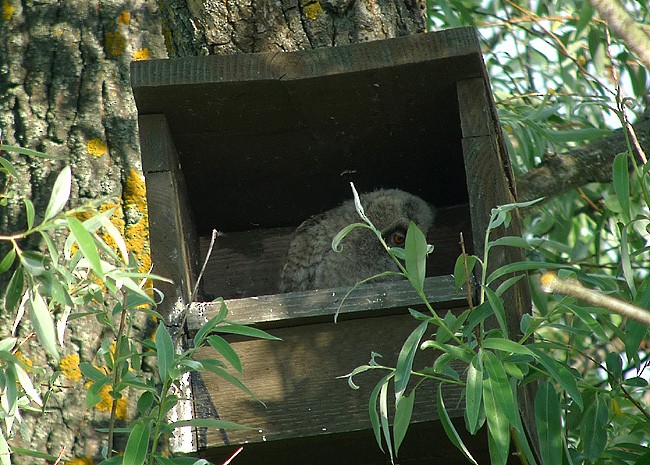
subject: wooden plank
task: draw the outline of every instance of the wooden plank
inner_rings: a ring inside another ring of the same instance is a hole
[[[251,54],[237,54],[222,56],[187,57],[171,60],[150,60],[146,62],[131,62],[131,82],[135,90],[171,85],[187,85],[206,82],[217,83],[248,81],[305,79],[330,74],[338,74],[390,66],[398,66],[430,60],[438,60],[443,63],[448,59],[468,56],[481,58],[480,44],[474,28],[455,28],[424,34],[418,34],[390,39],[343,46],[285,53],[267,52]],[[139,111],[146,113],[153,102],[144,102],[136,96]],[[470,63],[480,70],[478,63]],[[468,76],[459,71],[459,76]]]
[[[463,130],[463,149],[465,161],[468,191],[471,199],[475,250],[483,250],[484,238],[482,231],[486,230],[489,221],[491,209],[497,206],[515,202],[516,196],[514,177],[489,86],[481,79],[471,79],[458,82],[459,105]],[[503,294],[504,306],[506,310],[509,335],[515,341],[521,333],[520,324],[523,313],[531,313],[532,301],[526,277]],[[530,438],[537,438],[534,412],[535,384],[530,384],[518,391],[524,424]],[[510,247],[499,247],[491,250],[489,272],[507,264],[522,261],[526,258],[521,249]],[[521,225],[519,211],[511,211],[511,223],[507,229],[500,227],[493,233],[496,237],[506,235],[521,236]],[[533,448],[539,455],[538,442],[532,439]],[[508,276],[498,281],[503,282]]]
[[[350,288],[341,288],[287,293],[229,300],[225,301],[229,311],[229,319],[236,322],[256,325],[263,328],[283,327],[315,323],[333,320],[335,313],[339,313],[339,320],[344,320],[403,313],[409,308],[422,309],[423,303],[408,281],[395,281],[386,283],[368,284],[361,286],[349,294]],[[425,279],[425,296],[435,310],[444,310],[466,305],[467,295],[466,290],[455,291],[453,275],[430,277]],[[208,320],[219,313],[221,302],[207,303],[193,302],[189,308],[187,320],[189,332],[195,332]]]
[[[222,419],[239,422],[255,428],[251,431],[230,431],[227,436],[229,444],[268,441],[367,429],[370,427],[368,416],[368,397],[376,382],[387,373],[382,370],[375,370],[354,379],[361,388],[353,391],[345,380],[337,378],[368,362],[373,351],[384,355],[376,362],[393,367],[402,344],[419,323],[410,316],[402,314],[380,317],[314,324],[271,330],[283,341],[235,340],[232,345],[242,359],[244,370],[241,380],[265,403],[266,407],[211,373],[204,372],[202,376],[216,410]],[[436,382],[427,382],[419,389],[413,418],[416,423],[437,418],[435,402]],[[448,385],[445,389],[444,398],[452,416],[462,416],[462,408],[458,407],[463,390],[462,386]],[[415,366],[420,368],[434,360],[437,354],[431,351],[418,352]],[[207,431],[207,445],[216,446],[225,444],[220,431]],[[220,358],[210,347],[198,351],[197,361],[204,357]]]
[[[139,119],[139,126],[144,173],[146,181],[152,263],[154,264],[153,273],[172,279],[173,283],[157,282],[156,287],[164,293],[165,300],[156,308],[164,317],[176,345],[182,350],[185,344],[183,330],[181,323],[186,303],[190,300],[191,292],[196,279],[198,252],[194,224],[189,214],[183,174],[180,170],[174,144],[164,117],[160,115],[141,115]],[[198,442],[194,432],[190,427],[177,428],[169,442],[173,451],[188,452],[195,451]],[[177,420],[194,418],[193,403],[187,400],[181,400],[174,408],[171,414]],[[175,387],[177,395],[183,399],[192,399],[193,394],[189,376],[187,373]]]
[[[153,272],[173,280],[173,284],[155,283],[165,295],[165,299],[157,309],[164,315],[170,317],[177,302],[183,304],[188,302],[196,278],[198,265],[198,244],[185,191],[185,184],[183,174],[178,165],[175,147],[164,117],[160,115],[145,115],[139,117],[139,130],[142,135],[141,144],[142,157],[146,162],[144,173],[146,182],[152,259],[154,266]]]

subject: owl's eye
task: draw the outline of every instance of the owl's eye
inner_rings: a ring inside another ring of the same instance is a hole
[[[402,232],[398,231],[397,231],[392,234],[392,240],[394,244],[399,246],[404,244],[405,240],[405,236]]]

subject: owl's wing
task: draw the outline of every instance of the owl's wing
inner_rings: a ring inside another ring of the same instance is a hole
[[[318,214],[305,221],[296,229],[288,251],[287,259],[282,271],[279,286],[279,292],[289,292],[313,289],[317,271],[325,256],[331,244],[331,239],[322,225],[326,218],[326,214]]]

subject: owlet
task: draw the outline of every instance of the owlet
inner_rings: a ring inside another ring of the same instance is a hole
[[[333,209],[312,217],[301,224],[295,232],[289,247],[287,259],[281,274],[279,292],[287,292],[347,286],[351,286],[360,281],[385,271],[399,271],[398,267],[383,248],[375,234],[367,228],[356,228],[341,241],[342,252],[336,252],[331,248],[332,240],[336,234],[349,224],[363,222],[356,211],[352,199]],[[373,224],[380,230],[385,241],[391,247],[403,247],[409,222],[414,221],[426,235],[433,223],[435,215],[435,209],[420,198],[398,189],[380,189],[369,193],[361,194],[360,199],[366,214]],[[388,275],[380,280],[397,279]]]

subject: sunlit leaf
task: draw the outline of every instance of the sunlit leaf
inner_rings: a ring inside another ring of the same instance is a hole
[[[93,270],[98,277],[103,277],[104,275],[96,245],[91,234],[77,218],[70,216],[66,217],[69,228],[84,256],[90,264]]]
[[[40,294],[32,289],[29,293],[28,307],[29,315],[39,342],[50,355],[58,361],[59,357],[56,340],[56,330],[53,318],[45,302]]]
[[[70,193],[72,176],[70,167],[66,166],[59,174],[54,184],[48,204],[44,214],[44,222],[59,214],[63,209],[69,198]]]

